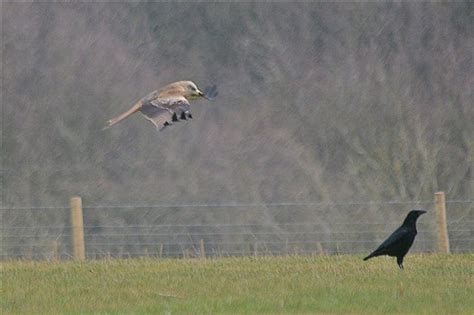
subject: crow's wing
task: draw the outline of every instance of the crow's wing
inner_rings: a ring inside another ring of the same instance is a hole
[[[189,113],[190,105],[188,101],[183,97],[172,97],[170,98],[152,98],[144,99],[140,111],[145,117],[149,120],[161,131],[167,126],[172,125],[172,121],[177,121],[181,114],[185,112]]]
[[[393,248],[400,244],[402,244],[406,242],[407,237],[409,237],[410,233],[408,229],[406,227],[402,226],[403,227],[400,227],[391,234],[379,247],[380,248]]]
[[[393,252],[397,252],[402,248],[406,247],[411,235],[410,231],[405,227],[401,226],[390,235],[379,247],[363,260],[366,260],[372,257],[389,254],[393,254]]]

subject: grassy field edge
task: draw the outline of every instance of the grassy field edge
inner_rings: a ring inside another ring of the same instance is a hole
[[[399,270],[393,258],[383,257],[364,262],[361,255],[249,257],[233,257],[201,260],[197,259],[157,259],[149,258],[118,260],[100,260],[81,262],[33,262],[13,261],[1,263],[1,298],[0,303],[2,314],[42,314],[46,313],[71,314],[132,314],[267,313],[382,313],[474,314],[473,254],[446,255],[432,254],[412,254],[407,256],[404,271]]]

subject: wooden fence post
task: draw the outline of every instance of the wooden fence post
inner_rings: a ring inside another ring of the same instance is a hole
[[[75,260],[81,261],[85,260],[85,250],[84,237],[83,220],[82,201],[81,197],[71,197],[70,204],[70,213],[72,230],[72,234],[73,256]]]
[[[325,254],[324,249],[321,243],[322,242],[317,242],[317,246],[319,254],[319,255],[323,255]]]
[[[159,252],[159,258],[162,258],[163,252],[163,243],[160,243]]]
[[[444,192],[435,192],[435,204],[437,216],[438,236],[438,252],[445,253],[450,253],[449,243],[449,239],[447,227],[446,212],[446,205],[445,196]]]
[[[59,261],[60,259],[60,248],[59,241],[57,240],[53,240],[52,243],[52,253],[51,260],[54,261]]]
[[[200,241],[200,257],[201,259],[205,259],[206,258],[205,251],[204,241],[202,238]]]

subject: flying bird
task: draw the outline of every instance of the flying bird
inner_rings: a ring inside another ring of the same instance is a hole
[[[205,88],[204,91],[199,90],[195,83],[191,81],[179,81],[167,85],[161,89],[153,91],[133,105],[129,110],[114,118],[107,121],[105,129],[106,129],[118,123],[133,114],[139,111],[160,131],[178,121],[192,119],[193,117],[190,110],[190,100],[205,98],[212,101],[218,93],[215,85]]]
[[[413,210],[409,212],[402,225],[397,229],[374,251],[371,254],[364,258],[364,261],[369,259],[373,257],[384,255],[393,256],[397,258],[397,263],[400,269],[403,269],[403,260],[413,243],[416,235],[417,235],[416,222],[419,216],[427,212],[423,210]]]

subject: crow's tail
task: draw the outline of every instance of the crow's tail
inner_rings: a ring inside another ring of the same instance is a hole
[[[376,256],[374,253],[371,253],[371,254],[364,258],[363,260],[365,261]]]

